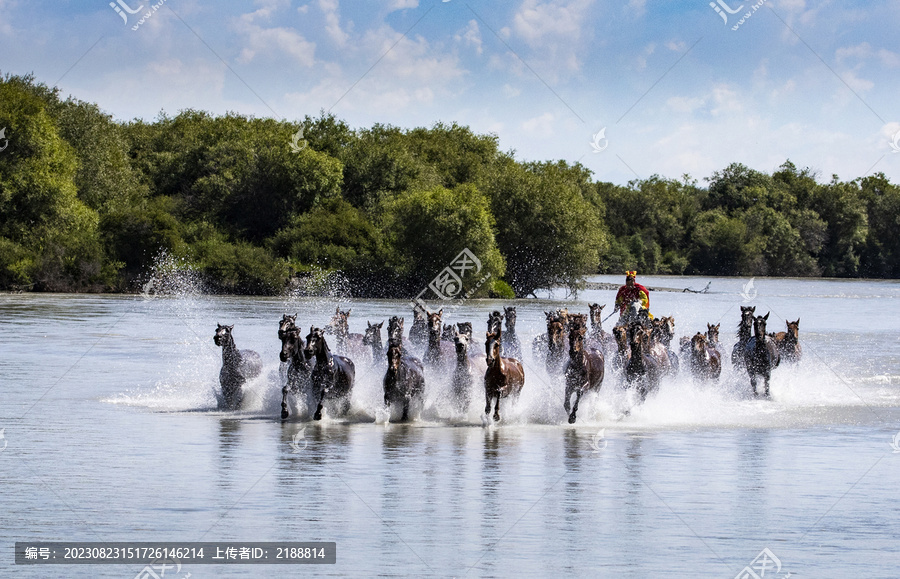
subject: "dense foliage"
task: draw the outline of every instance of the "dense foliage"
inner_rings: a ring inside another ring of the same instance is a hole
[[[562,285],[575,289],[585,274],[638,269],[641,273],[869,277],[900,277],[900,220],[900,189],[881,174],[853,180],[820,183],[809,169],[801,170],[788,161],[770,175],[736,163],[712,174],[703,187],[687,176],[678,181],[655,176],[623,186],[594,181],[586,168],[561,162],[523,162],[500,150],[496,135],[478,135],[458,124],[409,129],[380,125],[356,130],[327,113],[293,122],[228,115],[217,117],[193,109],[149,122],[116,122],[93,104],[68,98],[28,77],[0,77],[0,126],[9,145],[0,154],[0,288],[52,291],[125,291],[134,289],[161,251],[189,262],[219,291],[242,293],[278,293],[290,277],[314,271],[342,271],[358,295],[409,297],[422,288],[465,247],[477,255],[492,282],[480,289],[481,294],[528,296],[538,289]]]

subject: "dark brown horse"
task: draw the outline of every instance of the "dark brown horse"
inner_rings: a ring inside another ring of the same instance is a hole
[[[602,327],[602,310],[606,306],[595,303],[589,305],[589,316],[591,328],[590,334],[588,337],[588,344],[599,349],[605,353],[611,353],[613,344],[611,337]]]
[[[699,332],[691,339],[690,356],[690,368],[695,378],[702,380],[718,380],[721,373],[721,354],[714,348],[710,344],[707,336]]]
[[[658,389],[662,376],[668,372],[669,359],[665,352],[651,347],[650,331],[646,329],[639,323],[633,323],[630,329],[630,357],[629,362],[625,369],[625,374],[627,385],[636,387],[642,402],[648,394]]]
[[[575,400],[568,418],[570,424],[575,423],[578,404],[582,395],[588,391],[599,390],[604,377],[604,369],[605,361],[602,352],[595,348],[585,346],[586,328],[572,324],[572,328],[569,338],[569,360],[566,365],[565,376],[566,388],[565,393],[564,408],[568,414],[570,407],[570,398],[574,392]]]
[[[521,344],[516,332],[516,327],[517,315],[515,307],[504,307],[504,313],[503,317],[505,321],[505,329],[502,335],[502,343],[504,355],[519,359],[521,358]]]
[[[799,362],[802,356],[802,349],[799,343],[799,326],[800,320],[799,318],[794,322],[786,321],[787,331],[775,333],[775,342],[780,354],[781,359],[787,362]]]
[[[412,344],[408,339],[404,337],[404,318],[395,316],[392,316],[388,321],[388,343],[392,340],[400,341],[402,348],[406,351],[412,351]]]
[[[484,381],[486,401],[485,413],[490,414],[492,402],[495,401],[493,417],[494,421],[500,421],[499,407],[500,399],[511,396],[517,397],[521,391],[525,380],[524,368],[519,360],[501,357],[501,337],[499,333],[487,332],[485,347],[487,363],[487,369],[484,376]]]
[[[616,349],[613,359],[613,370],[620,371],[626,367],[630,360],[631,351],[628,339],[627,331],[624,326],[618,325],[613,327],[612,333]]]
[[[483,374],[478,372],[475,360],[471,356],[470,347],[470,338],[466,333],[457,332],[454,340],[456,352],[456,365],[451,380],[451,391],[452,401],[456,411],[462,413],[468,409],[471,399],[475,377]]]
[[[334,332],[336,343],[336,349],[339,354],[357,357],[364,357],[368,355],[368,351],[364,343],[364,335],[362,334],[349,332],[349,316],[353,309],[349,309],[345,312],[336,307],[336,311],[326,329]]]
[[[742,370],[746,369],[746,357],[747,345],[752,338],[754,314],[755,312],[755,306],[741,306],[741,320],[738,327],[737,334],[737,341],[732,350],[731,360],[734,367]]]
[[[259,376],[262,370],[262,362],[258,353],[251,350],[237,350],[232,334],[233,325],[218,325],[214,337],[214,343],[222,349],[222,366],[219,377],[221,390],[221,394],[217,393],[218,405],[219,409],[236,410],[241,406],[243,398],[243,386],[246,381]]]
[[[314,357],[316,362],[311,374],[312,394],[315,398],[317,405],[314,415],[314,420],[322,420],[323,403],[327,401],[336,406],[338,415],[345,415],[350,409],[350,398],[355,378],[355,365],[348,357],[332,354],[325,340],[323,329],[312,327],[306,341],[305,353],[309,357]]]
[[[431,367],[437,367],[443,369],[449,369],[455,357],[455,349],[453,345],[441,339],[443,326],[442,321],[442,309],[437,312],[429,312],[427,315],[428,342],[424,357],[425,364]]]
[[[387,353],[388,366],[383,381],[385,406],[389,407],[394,404],[403,406],[401,420],[407,421],[411,404],[415,403],[419,408],[422,404],[424,399],[425,376],[423,364],[419,359],[404,352],[399,341],[390,341]]]
[[[708,342],[709,347],[714,348],[721,353],[721,345],[719,341],[719,336],[720,324],[712,325],[707,322],[707,330],[706,334]]]
[[[286,382],[282,389],[281,420],[287,419],[289,415],[287,399],[289,394],[297,396],[301,394],[305,396],[309,394],[311,387],[311,374],[314,361],[305,354],[305,345],[300,333],[300,329],[293,326],[293,318],[290,325],[281,324],[278,334],[282,344],[281,352],[279,356],[281,361],[288,363],[287,376]]]
[[[427,311],[417,304],[413,309],[414,320],[409,335],[409,341],[415,346],[420,348],[426,345],[428,340]]]
[[[372,357],[373,361],[378,361],[383,359],[386,353],[383,343],[381,332],[384,322],[377,324],[372,324],[367,321],[367,326],[363,340],[364,345],[371,347]]]
[[[766,323],[770,313],[763,316],[753,316],[753,324],[754,334],[745,347],[744,358],[754,396],[758,396],[757,385],[757,376],[762,377],[764,384],[764,391],[766,399],[770,397],[770,383],[771,371],[780,364],[780,356],[777,348],[774,339],[766,334]]]

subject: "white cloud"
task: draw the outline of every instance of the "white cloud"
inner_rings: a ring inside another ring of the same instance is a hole
[[[338,0],[319,0],[319,6],[325,17],[326,23],[325,30],[338,46],[344,46],[349,36],[341,27],[340,23],[339,4]]]
[[[285,54],[304,66],[310,66],[314,64],[315,43],[308,41],[294,30],[282,27],[264,28],[255,21],[270,19],[275,10],[281,4],[267,3],[267,5],[252,13],[241,15],[235,22],[234,27],[244,40],[243,46],[237,61],[245,64],[251,62],[259,55],[275,57]]]
[[[556,116],[552,113],[546,112],[538,116],[528,119],[521,124],[521,129],[526,133],[536,136],[549,136],[554,134],[556,127]]]
[[[705,99],[701,97],[685,97],[677,96],[669,98],[666,102],[667,105],[672,111],[680,113],[692,113],[701,107],[705,105]]]
[[[388,10],[393,11],[405,9],[413,9],[418,7],[418,0],[391,0],[388,5]]]
[[[646,45],[640,54],[636,58],[636,66],[637,70],[643,70],[646,68],[648,59],[655,51],[656,46],[655,43],[651,43]]]
[[[682,41],[677,41],[673,40],[666,43],[665,47],[670,50],[676,52],[684,52],[687,48],[686,42]]]
[[[646,11],[646,0],[630,0],[627,6],[626,11],[631,14],[639,17],[644,15]]]
[[[464,30],[456,34],[454,38],[457,42],[461,42],[468,46],[474,47],[476,53],[481,55],[483,51],[482,44],[482,39],[479,27],[476,20],[472,19]]]

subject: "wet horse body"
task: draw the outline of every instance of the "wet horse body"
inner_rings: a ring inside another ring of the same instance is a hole
[[[721,373],[721,356],[717,349],[711,346],[709,339],[706,335],[698,332],[691,340],[690,353],[690,365],[691,371],[696,379],[705,380],[718,380]]]
[[[771,371],[780,364],[780,356],[777,348],[774,339],[766,334],[766,323],[770,313],[764,316],[754,316],[753,321],[754,334],[745,347],[744,355],[745,365],[749,377],[754,396],[758,396],[757,384],[758,376],[764,380],[764,394],[766,398],[770,398],[770,385]]]
[[[524,367],[518,359],[501,357],[501,337],[499,332],[487,332],[485,347],[487,367],[484,377],[485,394],[486,400],[485,413],[490,414],[492,403],[494,403],[493,420],[500,421],[499,407],[500,399],[512,396],[517,397],[523,387],[525,379]]]
[[[321,420],[325,401],[338,405],[338,414],[345,415],[350,409],[350,398],[355,378],[355,365],[349,358],[331,353],[324,337],[324,333],[320,328],[311,327],[307,337],[305,351],[306,355],[315,358],[315,365],[312,370],[311,379],[312,394],[316,401],[315,420]]]
[[[786,362],[799,362],[802,356],[802,349],[799,343],[799,324],[800,320],[799,318],[794,322],[786,321],[787,332],[778,332],[774,337],[781,359]]]
[[[737,334],[737,341],[732,350],[731,359],[734,369],[746,370],[746,358],[747,346],[752,338],[754,314],[755,312],[755,306],[741,306],[741,320],[738,327]]]
[[[338,354],[343,355],[351,356],[355,358],[363,358],[367,356],[369,352],[366,347],[364,334],[352,333],[349,332],[349,316],[353,309],[350,309],[345,312],[337,308],[335,313],[327,328],[332,330],[335,335],[336,350]]]
[[[419,407],[423,404],[425,383],[424,368],[421,360],[403,351],[400,341],[390,341],[386,354],[388,367],[383,380],[384,398],[384,404],[389,408],[394,405],[399,405],[402,409],[401,421],[406,421],[409,417],[411,405],[415,404]]]
[[[424,357],[424,361],[427,366],[448,370],[452,364],[455,357],[455,349],[453,345],[441,339],[442,333],[442,309],[437,312],[430,312],[427,314],[428,318],[428,342]]]
[[[502,334],[502,341],[503,355],[517,359],[521,359],[521,344],[516,332],[516,325],[517,315],[515,307],[504,307],[504,313],[503,317],[505,321],[505,329]]]
[[[283,420],[289,418],[288,401],[288,395],[302,395],[305,399],[311,392],[311,372],[315,361],[306,355],[304,342],[300,334],[300,329],[294,325],[295,316],[284,316],[279,326],[278,336],[282,343],[281,351],[279,356],[281,361],[288,364],[286,382],[282,389],[281,417]]]
[[[483,375],[486,370],[486,363],[480,359],[478,364],[470,351],[471,337],[462,331],[456,333],[454,340],[456,355],[456,364],[451,379],[451,394],[454,407],[459,412],[464,412],[468,409],[471,399],[476,375]]]
[[[589,391],[599,390],[603,380],[605,360],[602,352],[594,347],[586,346],[585,342],[586,328],[581,326],[573,326],[569,338],[569,360],[566,365],[564,374],[566,386],[564,404],[564,408],[569,415],[568,420],[570,424],[575,422],[579,402],[582,395]],[[570,409],[570,398],[574,394],[575,400]]]
[[[214,343],[222,349],[222,357],[223,363],[219,375],[221,394],[217,393],[218,405],[219,409],[236,410],[240,407],[243,400],[243,385],[249,380],[260,375],[262,368],[262,362],[258,353],[252,350],[237,350],[232,334],[233,325],[228,326],[217,324],[217,328],[214,338]]]
[[[588,345],[596,348],[600,350],[606,355],[611,354],[614,348],[611,336],[602,328],[602,311],[605,306],[595,303],[589,305],[589,316],[591,328],[588,338]]]
[[[625,368],[625,374],[626,382],[629,386],[636,387],[642,402],[648,394],[658,389],[661,379],[669,370],[669,359],[665,351],[652,347],[650,333],[639,324],[633,324],[630,330],[630,356],[628,364]]]

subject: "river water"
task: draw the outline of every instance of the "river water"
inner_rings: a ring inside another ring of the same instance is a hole
[[[335,541],[337,564],[313,566],[188,566],[170,577],[370,576],[523,577],[737,577],[766,548],[773,557],[763,577],[900,577],[900,451],[900,373],[900,282],[762,279],[714,278],[707,293],[652,291],[651,311],[676,317],[676,335],[691,335],[711,323],[722,323],[721,337],[729,353],[742,304],[756,305],[758,313],[770,312],[769,331],[783,331],[785,319],[799,319],[803,362],[774,371],[771,401],[753,399],[726,359],[719,384],[697,385],[685,374],[666,379],[658,392],[638,407],[609,371],[599,394],[583,399],[576,425],[568,425],[561,401],[563,385],[531,357],[530,340],[544,330],[544,310],[561,307],[586,312],[588,302],[612,303],[612,291],[585,291],[572,300],[562,292],[517,302],[527,381],[519,401],[501,405],[502,423],[492,424],[482,417],[483,398],[476,394],[468,415],[458,416],[446,407],[446,376],[428,375],[425,410],[410,424],[391,423],[380,406],[382,370],[360,363],[349,417],[281,421],[277,325],[283,313],[297,313],[300,327],[326,324],[337,306],[351,307],[351,332],[396,314],[411,316],[406,302],[344,299],[218,297],[187,291],[169,297],[0,294],[0,539],[0,577],[136,577],[141,565],[14,566],[14,541]],[[244,410],[226,413],[214,409],[221,355],[212,338],[216,323],[233,324],[237,347],[257,350],[266,364],[262,376],[248,385]],[[471,320],[482,337],[488,313],[501,302],[444,303],[448,321]],[[707,278],[644,277],[641,282],[651,287],[703,289]],[[592,281],[619,283],[620,277],[596,276]]]

